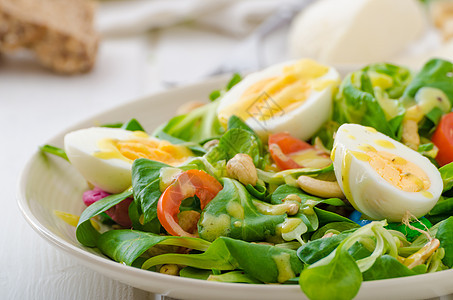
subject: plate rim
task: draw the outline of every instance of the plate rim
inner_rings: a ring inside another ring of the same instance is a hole
[[[289,285],[250,284],[217,282],[174,276],[170,277],[164,274],[149,271],[125,265],[77,247],[54,234],[43,224],[42,224],[33,213],[29,204],[30,199],[26,196],[26,185],[28,172],[35,161],[41,154],[38,147],[27,160],[19,175],[19,179],[16,185],[16,202],[22,215],[35,232],[50,244],[77,259],[79,262],[95,272],[99,272],[105,276],[125,283],[132,286],[135,285],[117,278],[119,276],[111,276],[99,271],[99,268],[95,268],[90,264],[95,263],[103,269],[112,269],[119,272],[124,271],[131,273],[135,276],[144,276],[159,282],[171,280],[176,284],[184,284],[195,285],[202,289],[204,286],[213,287],[230,287],[236,290],[245,292],[258,288],[263,292],[276,291],[279,293],[296,292],[300,293],[300,299],[307,299],[304,293],[300,291],[300,286],[296,284]],[[111,107],[98,113],[93,114],[61,130],[55,135],[48,139],[45,143],[49,143],[55,140],[61,139],[64,134],[76,128],[82,128],[84,124],[94,121],[98,117],[104,116],[128,106],[133,106],[146,101],[152,102],[157,101],[159,97],[173,93],[188,90],[205,88],[209,85],[220,84],[225,82],[227,77],[223,76],[197,83],[155,93]],[[363,281],[359,293],[368,289],[377,287],[385,284],[392,285],[403,285],[410,284],[414,277],[421,280],[435,281],[439,277],[444,277],[448,272],[453,278],[453,269],[447,269],[442,271],[411,276],[369,281]],[[440,296],[446,294],[440,294],[432,296]]]

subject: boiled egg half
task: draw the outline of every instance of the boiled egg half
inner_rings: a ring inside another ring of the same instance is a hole
[[[236,115],[246,122],[259,136],[265,140],[269,134],[287,131],[293,136],[303,140],[309,139],[322,125],[328,119],[332,105],[332,92],[340,84],[340,76],[336,70],[308,59],[303,59],[298,61],[288,62],[272,66],[262,71],[251,74],[245,78],[225,94],[220,101],[217,112],[220,123],[226,127],[228,120],[232,115]]]
[[[443,183],[438,169],[425,157],[401,143],[377,131],[373,128],[354,124],[343,124],[337,131],[331,156],[337,181],[349,202],[358,210],[370,218],[375,220],[386,219],[392,222],[400,222],[408,212],[419,218],[428,213],[437,202],[442,192]]]
[[[70,162],[81,174],[87,181],[107,192],[112,193],[118,193],[123,191],[130,187],[131,183],[131,167],[134,160],[138,158],[146,158],[172,165],[177,165],[182,163],[194,154],[187,148],[179,145],[174,145],[166,141],[150,137],[146,133],[139,131],[134,132],[116,128],[92,127],[71,132],[67,134],[64,139],[64,144],[65,150]]]

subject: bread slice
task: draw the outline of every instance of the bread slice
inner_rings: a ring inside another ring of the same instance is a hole
[[[23,48],[27,48],[33,50],[43,65],[57,72],[71,74],[89,71],[95,63],[99,40],[98,36],[93,27],[93,22],[95,9],[94,4],[91,0],[0,0],[0,52],[8,52]]]

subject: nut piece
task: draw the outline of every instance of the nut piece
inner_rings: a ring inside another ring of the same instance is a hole
[[[289,216],[295,215],[299,212],[300,206],[299,204],[294,203],[290,203],[289,205],[288,203],[287,211],[286,211]]]
[[[296,202],[301,203],[302,199],[296,194],[289,194],[281,201],[284,202]]]
[[[326,238],[333,237],[335,234],[332,232],[328,232],[324,234],[321,238]]]
[[[179,269],[178,265],[174,264],[165,264],[164,266],[163,264],[159,271],[161,273],[169,275],[175,275],[173,276],[179,275]]]
[[[178,222],[180,226],[183,230],[192,234],[194,234],[197,230],[197,225],[200,218],[200,213],[196,211],[191,210],[189,211],[183,211],[178,214]]]
[[[409,147],[414,150],[417,150],[419,145],[420,145],[420,137],[418,133],[418,126],[416,121],[414,120],[404,120],[403,123],[402,142]]]
[[[240,153],[235,155],[232,159],[229,160],[226,167],[228,176],[238,180],[245,185],[250,184],[254,186],[256,185],[258,179],[257,172],[252,159],[249,155]]]
[[[345,197],[337,181],[326,181],[320,180],[307,176],[301,176],[297,179],[297,183],[302,190],[312,195],[324,198],[340,198],[344,199]]]

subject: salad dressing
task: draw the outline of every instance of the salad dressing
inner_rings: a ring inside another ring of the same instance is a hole
[[[207,213],[204,213],[203,217],[200,221],[199,225],[204,227],[205,229],[203,232],[203,239],[210,241],[215,240],[219,236],[227,236],[231,229],[231,217],[227,214],[222,214],[218,216]]]
[[[237,219],[242,220],[244,219],[244,210],[243,206],[239,203],[235,201],[229,201],[226,206],[227,213],[232,217]]]
[[[277,279],[279,283],[282,283],[292,278],[296,277],[296,275],[292,269],[290,260],[291,256],[287,253],[282,253],[277,255],[271,256],[274,261],[277,267],[278,273],[278,279]]]

